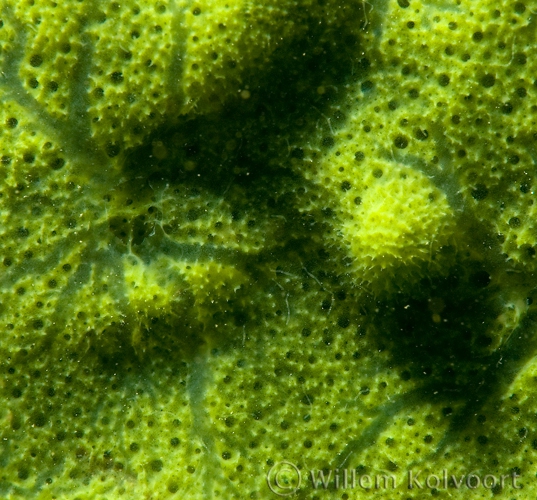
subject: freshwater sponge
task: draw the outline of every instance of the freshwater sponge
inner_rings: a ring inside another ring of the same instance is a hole
[[[0,267],[0,497],[5,498],[266,498],[268,469],[287,459],[308,475],[308,469],[344,468],[373,476],[392,472],[402,479],[412,469],[498,475],[520,470],[528,477],[523,494],[532,495],[531,463],[537,460],[534,427],[535,284],[532,253],[533,214],[533,80],[534,8],[519,2],[501,9],[492,1],[462,1],[451,6],[402,0],[373,3],[329,1],[219,2],[0,2]],[[424,490],[369,490],[376,498],[422,498]],[[444,494],[478,498],[485,490],[450,490]],[[316,492],[333,499],[353,494],[333,488]],[[314,81],[312,104],[297,98]],[[304,482],[300,497],[317,494]],[[480,229],[467,247],[468,227]]]

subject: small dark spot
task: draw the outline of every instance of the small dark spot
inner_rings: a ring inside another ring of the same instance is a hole
[[[333,138],[331,137],[324,137],[322,141],[322,145],[325,147],[331,147],[333,146],[335,142]]]
[[[161,471],[163,467],[163,461],[158,459],[156,460],[151,461],[150,466],[152,471],[156,472],[160,472]]]
[[[362,92],[366,92],[372,90],[373,86],[374,86],[372,82],[368,80],[364,82],[362,82],[361,87]]]
[[[522,87],[518,87],[515,92],[518,97],[522,98],[526,97],[527,93],[526,89]]]
[[[485,74],[481,79],[481,85],[486,88],[490,88],[494,86],[495,82],[495,76],[491,74]]]
[[[480,201],[486,198],[488,194],[488,190],[484,184],[477,184],[473,190],[472,191],[472,196],[476,201]]]
[[[7,127],[12,129],[16,127],[18,123],[18,121],[16,118],[12,117],[6,120],[6,125]]]
[[[117,84],[123,82],[124,78],[122,72],[116,71],[117,72],[113,72],[110,76],[110,80],[113,81],[111,82]]]
[[[136,443],[131,443],[129,447],[130,451],[135,452],[137,452],[139,449],[139,445]]]
[[[520,227],[521,223],[520,219],[517,217],[513,217],[511,218],[510,218],[508,223],[511,227],[515,228]]]
[[[448,75],[447,74],[443,74],[439,76],[438,81],[440,86],[444,87],[450,84],[450,79]]]
[[[423,130],[419,128],[417,130],[416,128],[414,135],[417,140],[423,141],[427,139],[429,135],[427,130]]]
[[[395,147],[399,149],[405,149],[408,145],[408,139],[404,136],[400,135],[396,137],[395,136],[394,143]]]
[[[35,160],[35,155],[32,153],[28,152],[23,155],[23,159],[25,163],[29,163],[30,164],[34,162]]]
[[[351,189],[351,185],[349,181],[343,181],[341,184],[341,190],[345,192]]]
[[[24,480],[28,479],[29,475],[29,470],[25,468],[21,468],[20,470],[19,468],[17,475],[19,479]]]
[[[525,12],[526,8],[523,2],[518,2],[514,4],[514,9],[517,14],[522,14]]]
[[[314,400],[313,396],[311,395],[306,394],[301,398],[301,402],[306,405],[312,405]]]
[[[361,205],[362,201],[361,197],[357,197],[354,199],[354,203],[357,205]]]
[[[410,89],[408,93],[409,97],[412,99],[417,99],[419,96],[419,91],[416,89]]]
[[[472,36],[473,41],[478,42],[480,42],[483,38],[483,33],[479,31],[476,31]]]
[[[47,421],[45,415],[40,413],[33,416],[31,421],[33,426],[40,428],[44,427],[46,425]]]
[[[65,164],[65,160],[62,158],[56,158],[51,161],[50,166],[53,170],[60,170]]]
[[[408,23],[407,21],[407,26],[409,29],[413,29],[415,27],[415,23],[413,21],[409,21]]]
[[[513,110],[513,105],[509,102],[502,104],[501,109],[502,113],[506,114],[510,114]]]
[[[112,158],[116,156],[120,153],[120,149],[119,145],[116,144],[111,142],[108,142],[105,149],[107,154],[110,158]]]
[[[510,163],[514,165],[519,163],[520,159],[518,155],[511,155],[509,158],[509,163]]]
[[[349,318],[345,316],[342,316],[338,318],[337,323],[339,327],[343,328],[347,328],[350,324],[350,320]]]
[[[201,14],[201,9],[196,7],[197,8],[193,9],[192,14],[195,16],[197,16]]]
[[[384,172],[380,169],[378,168],[374,170],[372,176],[378,179],[382,177],[383,173]]]
[[[365,157],[365,154],[362,152],[356,152],[354,156],[356,161],[363,161]]]
[[[408,8],[410,4],[408,0],[398,0],[398,5],[402,8]]]
[[[39,67],[43,63],[43,59],[41,55],[37,54],[33,55],[32,55],[30,59],[30,65],[33,67]]]
[[[486,436],[482,435],[481,435],[479,436],[478,436],[477,440],[479,444],[484,445],[488,443],[488,438]]]
[[[514,62],[517,64],[521,65],[525,65],[527,61],[527,56],[523,53],[518,53],[514,55]]]

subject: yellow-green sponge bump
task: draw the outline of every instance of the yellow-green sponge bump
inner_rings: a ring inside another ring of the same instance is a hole
[[[306,176],[323,188],[318,203],[334,212],[332,223],[334,230],[324,237],[327,245],[345,248],[351,260],[350,268],[357,282],[374,293],[381,294],[397,291],[416,283],[424,276],[441,271],[448,263],[453,252],[446,251],[454,244],[455,216],[446,197],[423,173],[388,158],[362,158],[362,153],[354,151],[353,140],[350,145],[343,145],[327,154],[320,164],[313,163],[311,167],[306,167]],[[337,198],[327,194],[337,192]],[[340,136],[346,135],[347,129]]]

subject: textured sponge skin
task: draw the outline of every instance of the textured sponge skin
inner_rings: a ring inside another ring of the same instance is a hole
[[[0,499],[268,498],[267,471],[285,459],[297,465],[304,475],[297,497],[446,498],[520,497],[513,488],[407,488],[408,472],[493,475],[523,474],[525,496],[535,496],[531,464],[537,460],[535,429],[536,326],[535,237],[535,3],[488,1],[420,2],[416,0],[348,1],[100,1],[0,0],[0,433]],[[396,475],[398,489],[315,490],[305,479],[326,468],[364,475]]]

